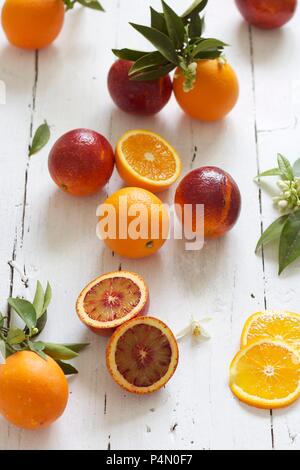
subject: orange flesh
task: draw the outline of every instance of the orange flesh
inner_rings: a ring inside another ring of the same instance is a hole
[[[138,387],[149,387],[161,379],[167,372],[171,361],[172,353],[170,344],[165,334],[159,329],[150,325],[138,324],[129,329],[119,338],[116,349],[115,358],[117,367],[120,374],[131,384]]]
[[[169,148],[162,142],[153,136],[144,134],[136,134],[128,137],[122,144],[122,150],[124,157],[130,166],[132,168],[140,175],[144,177],[149,178],[155,181],[161,181],[170,179],[176,172],[176,162]]]
[[[111,321],[123,317],[129,313],[139,304],[141,297],[140,287],[131,280],[123,277],[116,277],[102,280],[101,282],[92,287],[85,297],[84,302],[84,310],[91,319],[98,321]]]
[[[252,323],[248,331],[247,338],[247,342],[263,339],[274,339],[284,341],[298,349],[300,348],[300,317],[284,315],[279,313],[270,315],[266,314],[259,317]]]

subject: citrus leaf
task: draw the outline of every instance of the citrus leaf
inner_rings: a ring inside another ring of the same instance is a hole
[[[153,52],[151,52],[137,60],[132,66],[129,72],[129,77],[130,77],[137,73],[142,71],[146,71],[149,68],[156,67],[160,65],[166,64],[166,60],[164,56],[163,56],[157,51]]]
[[[44,299],[44,303],[43,307],[42,314],[45,313],[51,301],[52,297],[52,290],[51,286],[49,282],[47,282],[47,284]]]
[[[47,360],[47,357],[45,353],[44,352],[45,344],[42,342],[36,342],[28,341],[28,344],[31,351],[34,352],[39,355],[42,359]]]
[[[61,345],[77,353],[81,352],[83,350],[91,344],[89,343],[69,343],[71,344],[66,343]]]
[[[261,177],[274,176],[280,176],[281,174],[281,170],[278,168],[274,168],[269,170],[268,170],[258,174],[254,179],[255,180],[257,180],[261,178]]]
[[[7,336],[7,341],[10,345],[19,344],[23,342],[26,339],[24,331],[18,328],[13,327],[9,329]]]
[[[98,0],[78,0],[76,1],[82,5],[82,6],[90,8],[96,10],[100,11],[104,11],[103,7],[102,6],[99,2]]]
[[[168,35],[171,39],[176,49],[182,48],[184,42],[185,32],[183,20],[166,4],[164,0],[162,0],[163,11],[166,24],[167,25]]]
[[[283,215],[277,219],[264,231],[259,240],[256,247],[255,252],[257,252],[262,245],[265,245],[271,242],[279,239],[282,232],[284,226],[288,217],[288,215]]]
[[[280,239],[279,254],[279,274],[281,274],[285,268],[297,259],[300,255],[300,210],[297,211],[289,215],[287,220],[282,231]]]
[[[24,322],[27,326],[27,327],[31,329],[35,327],[37,322],[36,313],[34,306],[28,301],[20,298],[8,298],[8,304],[11,306]]]
[[[4,340],[0,339],[0,357],[2,356],[3,359],[6,359],[6,345]]]
[[[44,300],[45,295],[41,284],[40,281],[37,281],[36,288],[35,296],[33,302],[33,304],[35,308],[37,316],[37,319],[41,316],[43,312]]]
[[[56,360],[56,363],[60,366],[63,371],[65,375],[69,375],[78,374],[78,370],[73,366],[72,365],[59,360]]]
[[[154,8],[150,7],[151,15],[151,27],[165,34],[169,34],[168,33],[166,22],[163,14],[156,11]]]
[[[191,17],[189,25],[189,34],[191,38],[200,37],[201,37],[204,27],[204,18],[202,18],[196,13],[197,14],[192,14]]]
[[[218,58],[222,55],[222,51],[218,50],[214,50],[216,51],[203,51],[198,53],[194,58],[195,59],[200,59],[204,60],[208,59],[216,59]]]
[[[182,18],[186,20],[190,18],[192,14],[198,14],[202,11],[204,10],[208,3],[208,0],[195,0],[191,6],[183,13]]]
[[[165,76],[175,68],[174,64],[169,64],[165,66],[156,67],[151,70],[148,69],[148,71],[142,72],[131,77],[131,80],[138,81],[156,80],[157,79]]]
[[[2,328],[4,324],[6,318],[0,311],[0,328]]]
[[[296,160],[293,166],[293,173],[295,177],[300,177],[300,159],[299,159],[297,160]]]
[[[48,142],[50,138],[50,129],[46,121],[41,125],[40,125],[36,131],[32,141],[32,143],[29,149],[29,156],[31,156],[35,154],[41,150]]]
[[[138,51],[125,48],[123,49],[112,49],[112,52],[119,58],[124,60],[135,61],[148,54],[148,52]]]
[[[281,172],[281,175],[284,180],[288,180],[290,181],[294,179],[293,169],[290,163],[287,158],[280,154],[278,154],[277,157],[278,162],[278,166]]]
[[[227,44],[219,40],[213,38],[209,38],[201,41],[194,49],[192,53],[193,57],[197,56],[200,52],[204,52],[209,51],[211,50],[215,52],[216,50],[223,49]]]
[[[71,359],[77,357],[78,355],[79,354],[72,350],[61,344],[51,343],[45,343],[45,345],[44,352],[50,356],[54,359],[61,360],[59,359],[66,360]]]
[[[134,23],[130,23],[132,27],[142,34],[145,38],[151,42],[154,47],[169,61],[176,65],[180,64],[173,44],[170,38],[165,34],[153,28],[147,26],[139,25]]]

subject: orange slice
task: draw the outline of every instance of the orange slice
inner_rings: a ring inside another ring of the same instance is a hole
[[[137,186],[155,193],[163,191],[170,187],[178,178],[181,172],[182,166],[180,158],[172,146],[158,134],[144,130],[133,130],[125,133],[118,142],[116,149],[116,165],[119,173],[123,180],[130,186]]]
[[[133,319],[119,327],[114,333],[110,339],[107,347],[106,360],[108,369],[112,377],[118,385],[130,392],[140,394],[147,394],[158,390],[166,384],[175,372],[178,362],[178,347],[176,339],[170,329],[161,321],[152,317],[139,317]]]
[[[251,406],[268,409],[279,408],[287,406],[294,402],[300,395],[300,355],[288,345],[282,342],[267,340],[261,340],[249,345],[238,353],[233,360],[230,367],[230,387],[233,393],[243,402]]]
[[[245,324],[242,334],[241,341],[241,348],[252,342],[264,339],[271,339],[285,342],[300,353],[300,315],[298,314],[286,311],[274,311],[270,310],[256,313],[249,317]]]
[[[76,308],[77,313],[81,321],[87,326],[95,332],[99,334],[108,334],[112,333],[114,329],[137,315],[146,315],[149,303],[149,293],[148,288],[145,282],[138,274],[125,271],[118,271],[105,274],[97,278],[88,284],[82,291],[77,299]]]

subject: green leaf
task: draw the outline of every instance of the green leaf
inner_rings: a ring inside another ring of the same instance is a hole
[[[212,38],[202,40],[193,50],[192,55],[194,57],[201,52],[205,52],[211,50],[215,52],[216,50],[223,49],[227,44],[219,40]]]
[[[31,334],[30,338],[34,338],[40,335],[41,334],[46,325],[47,321],[47,312],[45,312],[37,321],[36,326],[37,332],[32,332],[35,330],[31,330],[31,332],[27,327],[25,330],[25,334],[27,335]]]
[[[222,51],[218,50],[214,50],[216,51],[203,51],[198,53],[194,58],[195,59],[199,59],[204,60],[209,59],[207,60],[215,59],[219,58],[222,54]]]
[[[6,359],[6,345],[4,340],[0,339],[0,357],[1,355],[3,359]]]
[[[288,180],[290,181],[294,179],[294,176],[292,167],[290,163],[287,158],[280,154],[277,155],[278,166],[281,172],[281,175],[284,180]]]
[[[165,20],[167,25],[168,35],[171,39],[176,49],[182,48],[184,42],[185,32],[183,20],[166,4],[164,0],[162,0],[163,11]]]
[[[281,170],[278,168],[275,168],[268,170],[261,173],[257,175],[254,179],[255,180],[257,180],[261,178],[261,177],[274,176],[280,176],[281,174]]]
[[[61,360],[66,360],[74,358],[78,356],[78,353],[67,347],[61,344],[51,343],[45,343],[45,345],[44,352],[48,355],[52,357],[53,359],[58,360],[63,359]]]
[[[37,319],[41,316],[43,312],[44,300],[45,295],[41,284],[40,281],[37,281],[36,288],[35,296],[33,301],[33,305],[34,305],[36,311]]]
[[[42,314],[45,313],[51,301],[52,297],[52,290],[51,286],[49,282],[47,282],[47,284],[44,299],[44,303],[43,307]]]
[[[78,0],[76,1],[82,5],[82,6],[90,8],[96,10],[100,11],[104,11],[103,7],[102,6],[99,2],[98,0]]]
[[[63,371],[65,375],[69,375],[78,374],[78,370],[73,366],[62,361],[58,360],[56,360],[57,364],[60,366]]]
[[[148,52],[138,51],[125,48],[123,49],[112,49],[112,52],[119,58],[124,60],[135,61],[148,54]]]
[[[26,338],[24,331],[18,328],[13,327],[9,329],[7,336],[7,342],[11,345],[19,344],[23,342]]]
[[[130,80],[139,81],[155,80],[157,79],[165,76],[172,71],[175,67],[173,64],[167,64],[169,65],[152,68],[154,69],[153,70],[149,70],[135,75]]]
[[[149,40],[156,49],[169,61],[175,64],[175,65],[179,65],[179,61],[173,44],[170,38],[166,35],[155,29],[146,26],[130,23],[130,24],[148,40]]]
[[[166,60],[164,56],[163,56],[157,51],[155,51],[147,54],[136,61],[132,66],[129,72],[129,77],[130,77],[142,71],[147,71],[148,68],[151,68],[166,64]]]
[[[277,219],[264,231],[259,240],[256,247],[255,251],[257,252],[262,245],[265,245],[280,238],[282,231],[288,217],[288,215],[283,215]]]
[[[45,353],[44,352],[45,345],[44,343],[39,341],[37,342],[28,341],[28,344],[31,351],[34,352],[39,355],[42,359],[47,360],[47,357]]]
[[[33,138],[31,146],[29,148],[29,156],[31,156],[35,154],[41,150],[48,142],[50,138],[50,129],[46,121],[43,124],[38,127]]]
[[[285,268],[297,259],[300,255],[300,210],[297,211],[289,215],[287,220],[282,231],[280,239],[279,254],[279,274],[281,274]]]
[[[197,14],[192,14],[191,17],[189,25],[189,36],[192,38],[201,37],[203,32],[204,26],[204,18],[202,18],[196,13]]]
[[[6,318],[0,311],[0,327],[1,329],[4,325],[4,323]]]
[[[299,159],[297,160],[296,160],[293,166],[293,173],[295,177],[300,177],[300,159]]]
[[[30,329],[34,328],[36,325],[37,320],[36,316],[36,312],[34,307],[29,301],[19,298],[9,298],[8,303],[15,311],[20,317],[28,327]]]
[[[89,343],[69,343],[71,344],[66,343],[61,345],[77,353],[81,352],[83,350],[91,344]]]
[[[182,16],[182,18],[186,20],[190,18],[192,14],[198,14],[202,11],[204,10],[208,3],[208,0],[195,0],[190,7],[186,10]]]
[[[156,11],[154,8],[150,7],[151,15],[151,27],[167,35],[168,33],[166,22],[163,14]]]

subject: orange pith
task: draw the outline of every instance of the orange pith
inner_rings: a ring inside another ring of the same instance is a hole
[[[173,147],[159,135],[149,131],[141,130],[134,130],[126,133],[122,136],[117,145],[116,152],[116,164],[120,175],[129,186],[137,186],[153,192],[159,192],[168,188],[176,181],[180,174],[182,166],[180,159]]]
[[[282,342],[270,340],[260,340],[249,345],[238,353],[233,360],[230,367],[230,386],[233,393],[242,401],[252,406],[263,408],[279,408],[292,404],[300,395],[300,357],[298,353],[288,345]]]
[[[176,369],[178,361],[178,348],[176,340],[170,329],[164,323],[157,319],[152,317],[139,317],[131,320],[117,329],[110,340],[107,349],[107,363],[108,369],[114,380],[122,387],[130,392],[141,394],[151,393],[159,389],[165,385],[174,373]]]
[[[300,315],[298,314],[286,311],[265,311],[256,313],[248,318],[243,330],[241,340],[241,347],[245,346],[251,342],[263,339],[273,339],[283,341],[300,352]]]
[[[137,315],[146,314],[149,301],[149,296],[148,289],[143,279],[135,273],[124,271],[116,271],[118,272],[107,273],[90,282],[83,290],[77,299],[76,308],[77,313],[82,322],[97,332],[112,332],[112,328],[115,328],[121,324]]]

